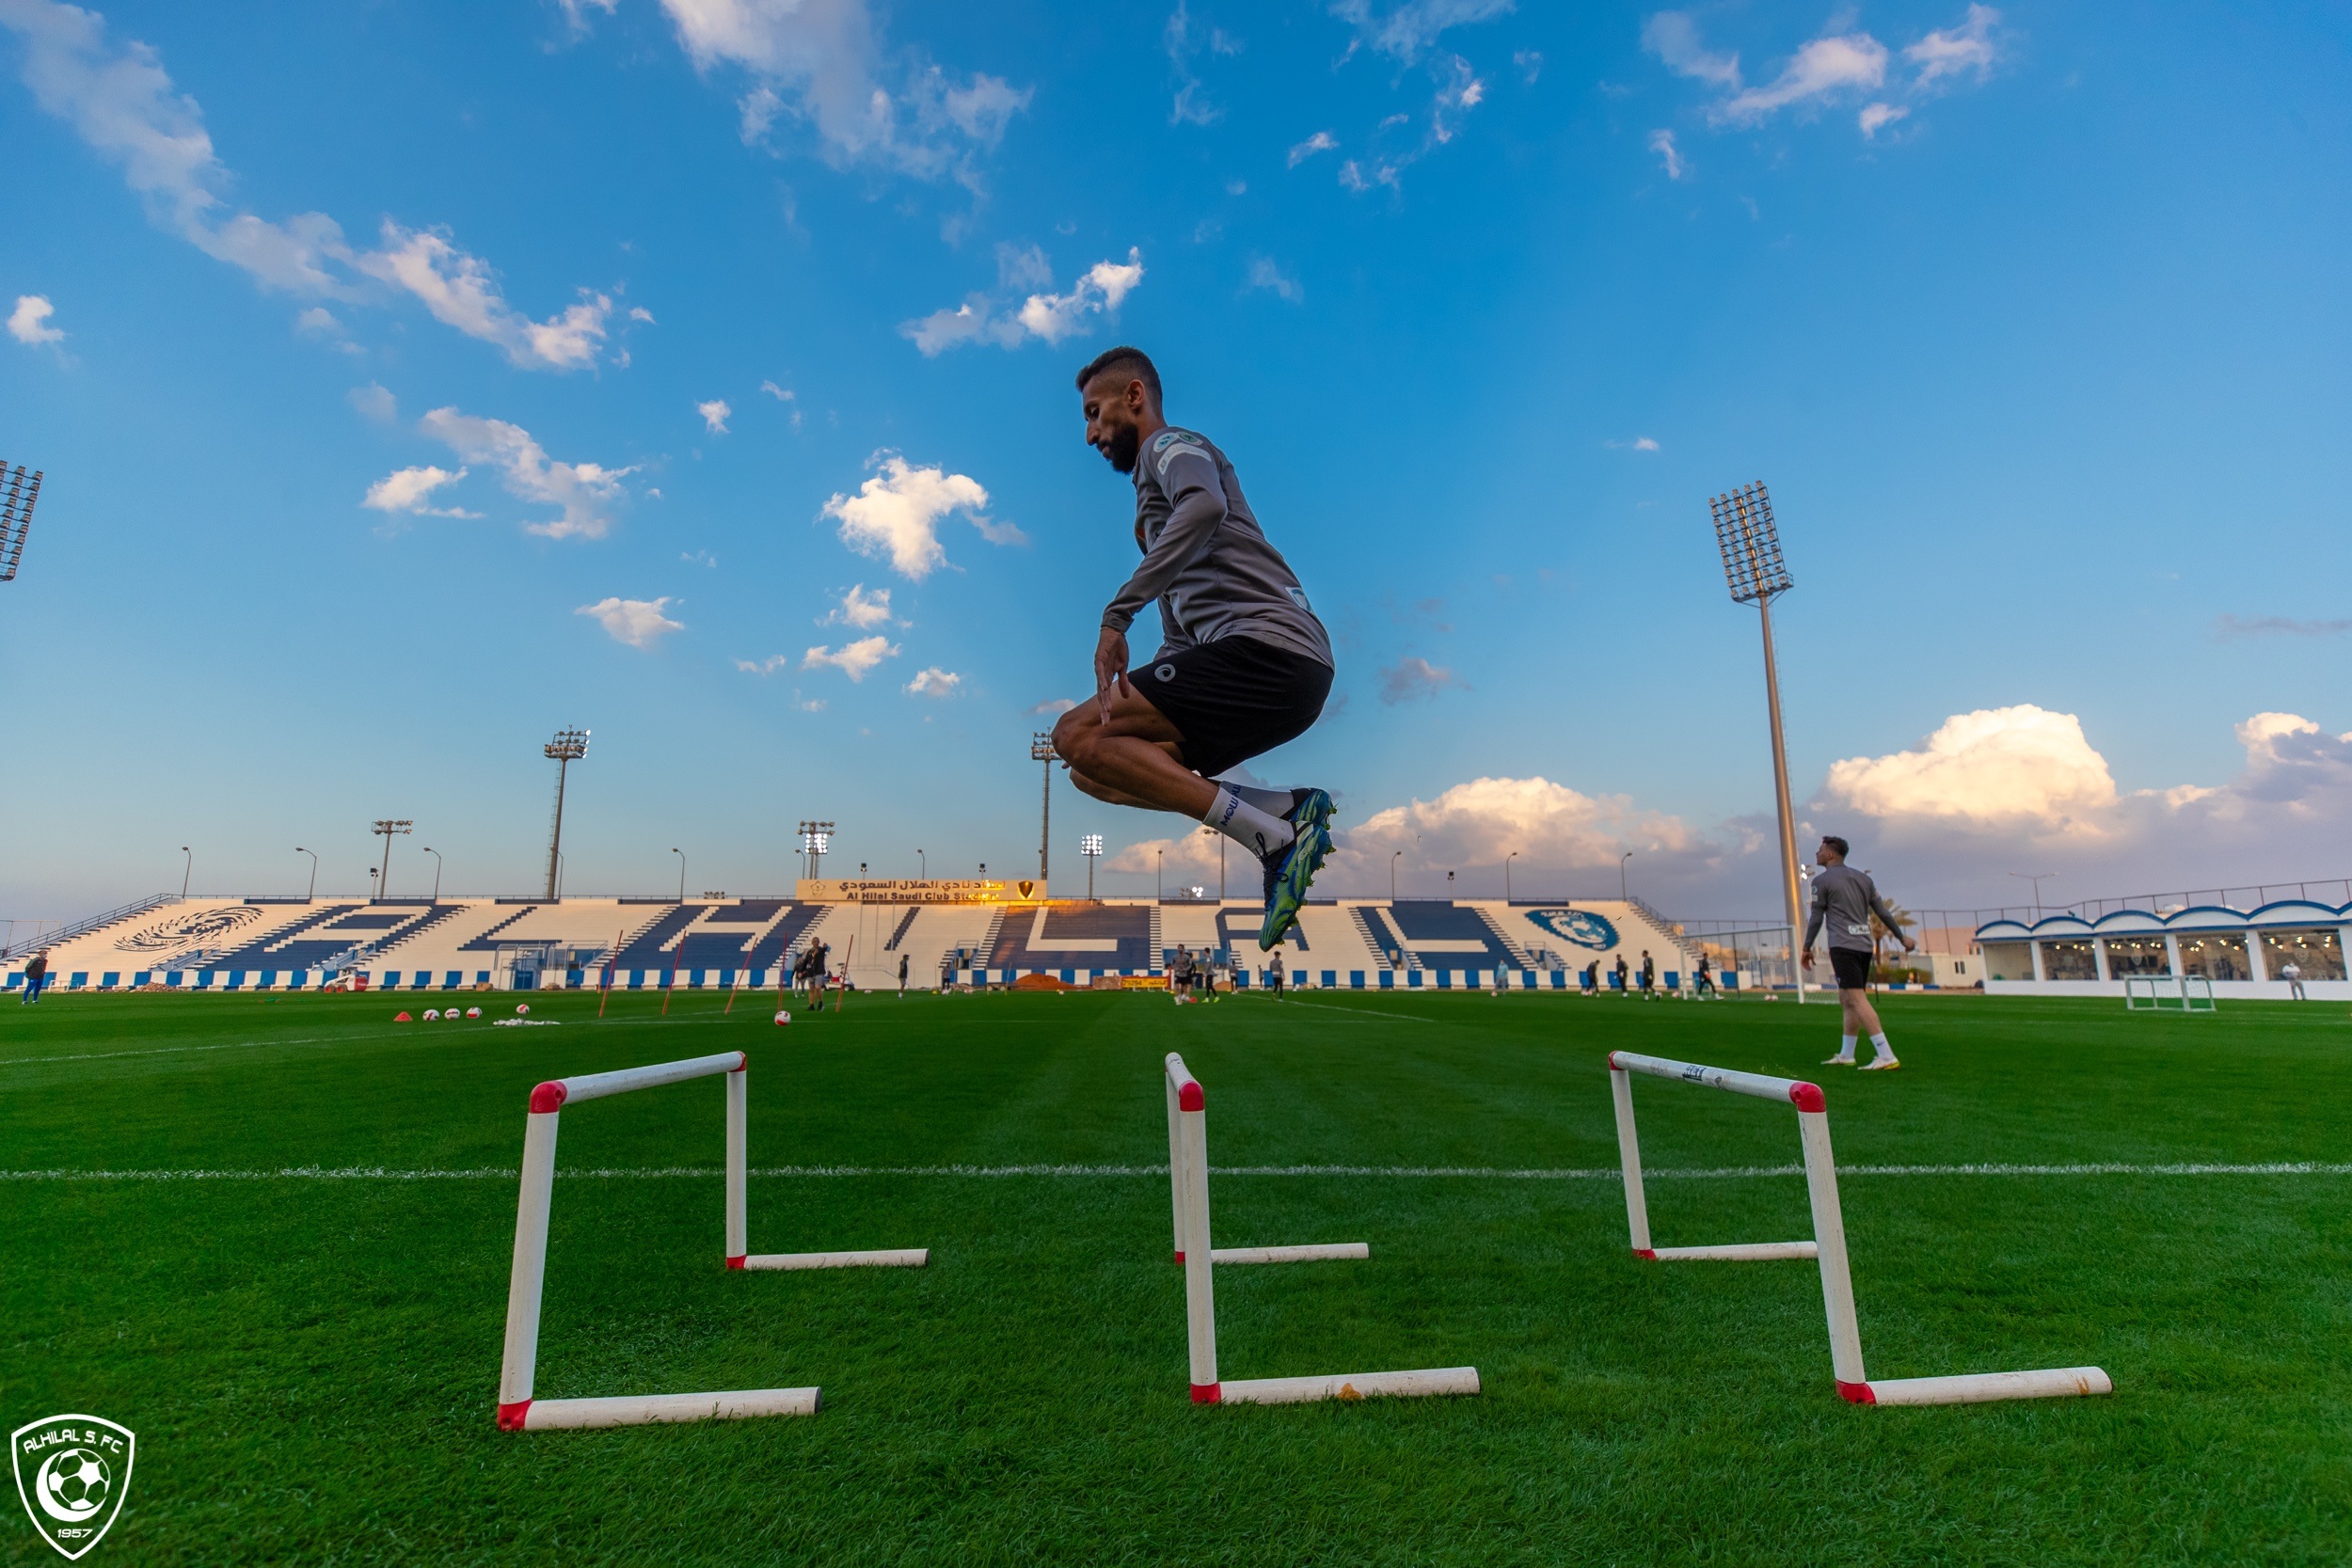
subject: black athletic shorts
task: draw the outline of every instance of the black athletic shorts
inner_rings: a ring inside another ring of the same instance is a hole
[[[1184,766],[1209,779],[1302,735],[1319,717],[1335,676],[1332,668],[1312,658],[1240,634],[1168,653],[1129,673],[1129,680],[1182,735]]]
[[[1839,990],[1867,990],[1869,984],[1874,957],[1872,952],[1832,947],[1829,954]]]

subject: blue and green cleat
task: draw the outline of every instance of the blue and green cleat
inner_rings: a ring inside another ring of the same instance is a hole
[[[1320,789],[1301,790],[1288,819],[1296,831],[1293,842],[1279,854],[1263,861],[1266,875],[1265,913],[1258,942],[1262,950],[1270,950],[1279,944],[1296,919],[1311,882],[1333,846],[1327,825],[1335,808],[1328,795]]]

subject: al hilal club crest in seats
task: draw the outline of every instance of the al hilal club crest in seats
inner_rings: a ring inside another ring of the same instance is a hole
[[[1564,908],[1525,911],[1528,919],[1571,944],[1595,951],[1606,951],[1618,945],[1618,934],[1613,924],[1604,917],[1590,911]]]
[[[77,1560],[98,1544],[119,1514],[132,1478],[135,1440],[130,1429],[87,1414],[56,1415],[21,1427],[11,1434],[10,1449],[17,1487],[28,1515],[44,1539],[69,1560]]]

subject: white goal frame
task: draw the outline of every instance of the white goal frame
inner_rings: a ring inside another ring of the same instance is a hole
[[[2127,1011],[2166,1010],[2168,1006],[2167,990],[2173,991],[2178,999],[2170,1005],[2183,1014],[2217,1012],[2217,1007],[2211,979],[2201,975],[2168,975],[2164,976],[2127,976],[2123,982]],[[2198,1006],[2191,986],[2201,988],[2202,1006]],[[2142,993],[2134,988],[2146,986],[2144,1006],[2140,999]]]
[[[1824,1098],[1814,1084],[1612,1051],[1609,1060],[1632,1250],[1640,1259],[1661,1261],[1816,1259],[1820,1272],[1836,1385],[1840,1395],[1852,1403],[1888,1405],[1948,1404],[2113,1393],[2110,1377],[2097,1366],[1872,1381],[1866,1376]],[[1629,1079],[1635,1072],[1790,1104],[1797,1113],[1815,1234],[1809,1241],[1657,1249],[1651,1243]]]
[[[1177,1053],[1168,1053],[1163,1062],[1170,1117],[1170,1167],[1176,1227],[1176,1251],[1185,1274],[1191,1397],[1196,1404],[1295,1403],[1383,1396],[1475,1395],[1481,1391],[1478,1371],[1472,1367],[1336,1375],[1220,1381],[1216,1362],[1213,1270],[1216,1263],[1276,1262],[1368,1257],[1368,1246],[1360,1243],[1321,1246],[1216,1249],[1211,1245],[1204,1089]]]
[[[729,1270],[789,1270],[858,1266],[926,1266],[929,1249],[761,1255],[747,1254],[747,1057],[737,1052],[544,1082],[532,1088],[529,1103],[499,1397],[498,1425],[510,1431],[590,1428],[775,1415],[814,1415],[821,1405],[820,1388],[809,1387],[536,1401],[533,1390],[559,1119],[564,1105],[710,1076],[725,1076],[724,1261]]]

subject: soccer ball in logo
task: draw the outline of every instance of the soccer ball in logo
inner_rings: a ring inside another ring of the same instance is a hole
[[[72,1523],[88,1518],[102,1510],[112,1486],[112,1475],[103,1457],[91,1449],[76,1448],[61,1450],[44,1462],[37,1477],[36,1487],[44,1510],[58,1519]]]

